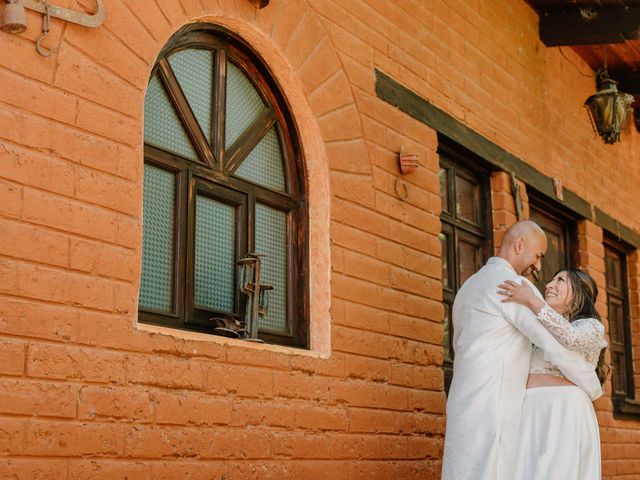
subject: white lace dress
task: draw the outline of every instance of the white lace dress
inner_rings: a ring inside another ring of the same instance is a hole
[[[597,421],[591,400],[585,392],[576,386],[533,387],[527,390],[521,420],[516,476],[516,480],[601,480],[600,444]],[[607,344],[604,338],[604,327],[597,319],[585,318],[569,322],[546,304],[538,314],[538,319],[557,340],[566,348],[583,353],[587,362],[595,368],[601,351]],[[533,346],[530,373],[563,377],[562,373],[552,364],[545,359],[543,350]]]

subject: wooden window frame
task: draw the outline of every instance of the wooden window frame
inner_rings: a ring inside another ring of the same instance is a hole
[[[228,31],[213,25],[195,24],[186,27],[171,38],[160,54],[151,75],[158,75],[198,155],[195,162],[145,143],[144,162],[176,174],[176,201],[175,206],[173,311],[169,314],[139,309],[139,322],[215,334],[214,325],[208,318],[232,313],[234,318],[244,319],[246,305],[235,281],[234,312],[217,312],[199,309],[194,305],[195,203],[199,191],[222,202],[236,206],[236,254],[238,259],[253,251],[255,206],[257,202],[287,213],[287,334],[260,330],[259,338],[268,343],[307,348],[309,344],[308,204],[305,189],[305,176],[297,130],[289,107],[266,65],[248,45]],[[193,47],[212,51],[214,60],[212,132],[203,132],[167,60],[169,54]],[[231,61],[247,75],[268,106],[227,150],[224,135],[226,103],[226,61]],[[287,193],[277,192],[232,175],[244,159],[274,125],[280,142],[284,163]],[[213,139],[210,146],[207,137]]]
[[[612,295],[621,300],[623,319],[622,331],[624,336],[622,348],[625,361],[626,378],[625,393],[621,395],[614,390],[613,381],[613,364],[611,378],[612,390],[611,394],[615,417],[631,417],[636,419],[640,418],[640,402],[636,400],[633,361],[633,351],[630,310],[630,295],[628,275],[628,258],[633,248],[617,240],[605,232],[603,239],[603,245],[605,249],[605,275],[607,314],[609,318],[609,296]],[[620,292],[616,291],[609,287],[606,276],[606,252],[607,248],[621,257],[621,271],[622,287]],[[614,346],[611,337],[609,348],[613,353]],[[611,332],[611,324],[608,331]]]
[[[562,235],[565,245],[564,260],[567,268],[576,267],[579,263],[578,238],[577,226],[578,218],[570,213],[560,208],[555,204],[545,199],[532,190],[528,194],[530,212],[532,209],[541,211],[543,215],[547,216],[563,225],[563,230]],[[551,275],[555,274],[555,271],[549,274]]]
[[[451,166],[463,173],[467,177],[471,177],[478,181],[481,189],[480,198],[480,212],[482,217],[478,226],[461,219],[457,219],[455,213],[455,175],[448,175],[449,204],[446,211],[443,205],[441,217],[442,232],[449,230],[453,235],[453,250],[448,249],[448,264],[454,266],[452,278],[453,284],[447,289],[442,284],[443,303],[450,305],[449,319],[451,317],[453,302],[458,289],[458,284],[460,277],[460,268],[457,251],[459,242],[459,232],[481,239],[482,265],[493,253],[493,238],[490,177],[491,171],[483,160],[473,153],[444,137],[439,136],[438,154],[440,158],[439,163],[440,168]],[[453,362],[444,358],[442,367],[444,371],[445,391],[448,392],[453,373]],[[449,324],[449,342],[453,339],[453,327]],[[452,342],[449,347],[453,353]]]

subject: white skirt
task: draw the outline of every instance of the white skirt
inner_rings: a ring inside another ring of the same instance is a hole
[[[515,480],[601,480],[601,465],[600,442],[597,420],[591,400],[582,389],[572,386],[552,386],[527,389],[526,392],[521,422]]]

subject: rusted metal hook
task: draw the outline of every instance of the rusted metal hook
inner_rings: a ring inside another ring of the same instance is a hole
[[[41,44],[49,33],[50,29],[50,19],[51,17],[48,2],[44,1],[44,11],[43,20],[42,33],[36,41],[36,49],[39,54],[45,57],[47,57],[55,53],[55,50],[51,50],[44,47]]]

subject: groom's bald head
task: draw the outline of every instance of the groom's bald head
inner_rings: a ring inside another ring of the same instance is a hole
[[[533,272],[541,270],[541,261],[547,250],[547,240],[544,231],[535,222],[528,220],[517,222],[508,229],[504,236],[498,255],[510,262],[518,274],[527,275]]]

